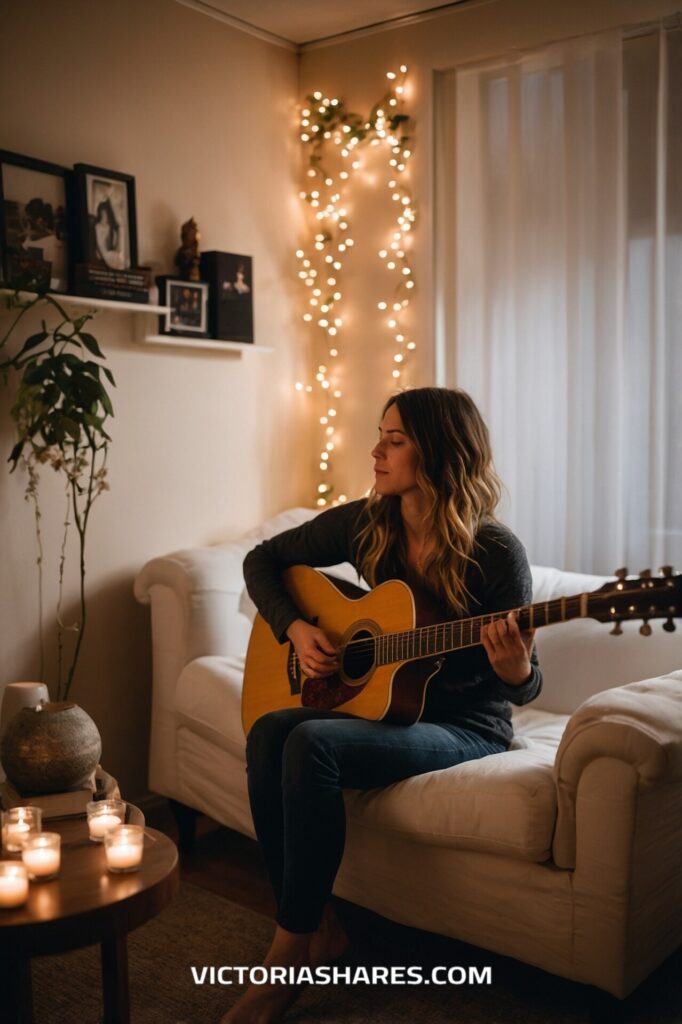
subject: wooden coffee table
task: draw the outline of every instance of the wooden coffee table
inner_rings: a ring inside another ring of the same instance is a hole
[[[163,834],[151,828],[145,828],[144,853],[141,869],[133,873],[113,874],[107,870],[103,845],[89,841],[86,821],[84,817],[48,821],[45,830],[58,831],[62,837],[61,871],[58,878],[49,882],[31,883],[28,904],[13,910],[0,910],[0,996],[2,1020],[14,1024],[33,1024],[30,959],[35,956],[54,954],[97,943],[101,945],[104,1024],[126,1024],[130,1021],[127,952],[127,933],[151,919],[167,906],[180,887],[176,845]]]

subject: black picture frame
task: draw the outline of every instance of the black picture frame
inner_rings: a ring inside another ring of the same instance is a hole
[[[170,306],[170,311],[160,317],[160,333],[175,336],[203,338],[209,337],[208,305],[209,301],[209,283],[201,281],[197,282],[185,280],[171,275],[165,275],[156,278],[159,291],[159,305]]]
[[[73,243],[73,172],[69,168],[5,150],[0,150],[0,287],[67,293],[70,287]]]
[[[74,166],[75,195],[79,229],[79,262],[103,266],[115,270],[127,270],[138,266],[135,182],[133,175],[79,163]]]

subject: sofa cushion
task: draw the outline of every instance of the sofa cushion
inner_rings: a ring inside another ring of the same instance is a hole
[[[347,813],[363,825],[408,835],[417,842],[504,854],[530,861],[543,861],[549,857],[556,818],[556,790],[553,769],[555,755],[567,718],[529,708],[519,709],[515,716],[516,749],[448,769],[427,773],[379,790],[346,792]],[[241,720],[242,659],[225,657],[203,657],[187,665],[178,681],[176,704],[177,723],[243,759],[245,743]]]
[[[178,725],[182,725],[220,747],[244,760],[245,738],[241,721],[241,700],[244,666],[244,659],[230,656],[208,656],[196,659],[188,664],[179,676],[176,693],[176,714]]]
[[[380,790],[347,792],[347,811],[359,824],[396,833],[426,844],[488,852],[541,863],[550,857],[557,810],[556,787],[553,772],[555,753],[566,723],[566,717],[545,712],[533,711],[517,715],[516,726],[524,747],[411,778]]]

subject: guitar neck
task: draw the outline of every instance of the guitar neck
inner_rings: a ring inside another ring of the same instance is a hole
[[[389,664],[442,654],[481,644],[481,630],[483,626],[504,618],[509,614],[509,610],[469,618],[454,620],[394,633],[385,633],[375,637],[377,664]],[[514,609],[520,630],[534,629],[587,616],[590,595],[586,593]]]

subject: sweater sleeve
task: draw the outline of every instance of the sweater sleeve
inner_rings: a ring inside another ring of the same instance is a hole
[[[302,525],[283,532],[257,546],[248,553],[244,561],[244,575],[248,593],[280,643],[286,641],[286,630],[294,620],[303,616],[288,593],[282,579],[282,572],[291,566],[301,564],[313,567],[326,567],[348,562],[355,565],[355,547],[353,543],[359,517],[365,505],[365,500],[360,500],[331,508]]]
[[[481,564],[484,582],[482,612],[486,614],[498,611],[518,609],[532,602],[532,578],[525,549],[516,536],[508,530],[493,533],[490,541],[485,542]],[[484,649],[479,648],[486,666],[486,673],[493,681],[496,695],[516,705],[527,704],[539,695],[542,685],[542,676],[534,644],[530,655],[531,671],[529,679],[521,685],[508,684],[494,673]]]

